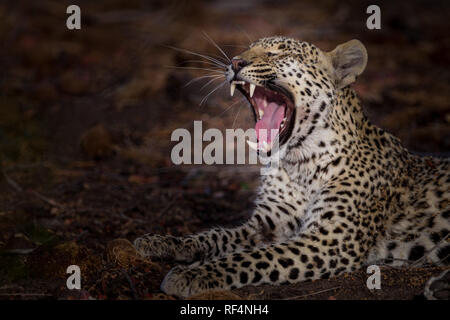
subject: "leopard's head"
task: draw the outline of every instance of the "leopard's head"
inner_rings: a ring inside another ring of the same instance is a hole
[[[365,48],[359,40],[352,40],[338,46],[331,52],[326,52],[309,43],[283,37],[271,37],[262,39],[250,45],[249,49],[232,59],[232,63],[228,67],[226,73],[227,80],[230,84],[232,96],[236,87],[246,97],[251,104],[256,123],[255,127],[258,143],[255,148],[267,152],[272,149],[274,141],[279,141],[280,149],[294,140],[305,139],[309,135],[312,127],[328,116],[334,98],[337,92],[355,81],[356,77],[362,73],[367,63],[367,53]]]

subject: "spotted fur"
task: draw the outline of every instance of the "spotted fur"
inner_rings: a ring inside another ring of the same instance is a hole
[[[238,288],[247,285],[296,283],[307,280],[331,277],[358,269],[365,264],[384,263],[395,265],[434,263],[449,264],[450,244],[447,240],[450,228],[450,163],[448,159],[422,158],[407,151],[395,137],[370,123],[364,114],[359,100],[350,85],[365,68],[367,57],[365,49],[359,41],[354,40],[339,46],[331,52],[325,52],[308,43],[282,37],[273,37],[260,40],[239,56],[248,62],[239,72],[239,78],[263,87],[269,80],[288,90],[295,101],[295,120],[291,135],[281,148],[281,166],[269,175],[262,176],[253,216],[243,225],[232,229],[215,229],[189,236],[176,238],[166,236],[146,235],[134,241],[136,248],[145,256],[171,258],[192,264],[173,268],[166,276],[160,288],[166,293],[184,297],[210,290]]]

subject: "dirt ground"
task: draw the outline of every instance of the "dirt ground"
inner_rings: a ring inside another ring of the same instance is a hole
[[[242,165],[211,166],[203,165],[174,166],[170,159],[171,134],[175,128],[193,129],[193,120],[202,120],[205,128],[249,128],[254,124],[247,107],[229,96],[228,85],[214,92],[201,107],[200,102],[215,86],[207,80],[185,85],[196,77],[208,74],[205,70],[173,68],[186,66],[209,68],[195,57],[169,48],[173,46],[211,55],[220,54],[204,35],[204,31],[232,57],[258,37],[280,34],[305,40],[329,51],[340,43],[357,37],[366,45],[369,55],[368,67],[354,86],[363,101],[367,113],[373,122],[402,139],[405,146],[417,153],[450,156],[450,69],[449,3],[445,1],[382,2],[382,30],[369,30],[365,27],[367,2],[322,0],[314,1],[141,1],[137,0],[79,1],[82,12],[82,30],[70,31],[65,27],[67,1],[6,1],[0,3],[0,113],[0,299],[174,299],[159,292],[160,281],[173,264],[140,259],[130,248],[128,242],[145,233],[181,235],[197,232],[215,226],[234,226],[244,221],[250,214],[258,179],[258,167]],[[382,290],[367,290],[365,269],[331,279],[278,287],[262,286],[204,295],[196,298],[222,299],[420,299],[426,281],[444,269],[435,267],[398,269],[382,267]],[[66,267],[73,264],[79,265],[82,273],[82,291],[69,291],[66,286]]]

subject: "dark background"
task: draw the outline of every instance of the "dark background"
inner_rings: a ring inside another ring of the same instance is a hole
[[[215,86],[202,87],[208,80],[185,86],[191,79],[210,73],[204,70],[177,69],[173,66],[207,67],[192,56],[167,48],[173,46],[215,56],[221,53],[204,37],[204,31],[232,57],[259,37],[275,35],[289,36],[310,42],[327,51],[355,37],[367,46],[369,57],[367,69],[354,85],[371,120],[402,139],[405,146],[417,153],[450,156],[449,54],[450,44],[449,25],[450,7],[448,1],[387,1],[379,2],[318,0],[314,1],[158,1],[119,0],[101,1],[77,1],[82,13],[82,30],[66,29],[66,8],[73,1],[5,1],[0,4],[0,183],[0,298],[170,298],[158,293],[159,282],[171,265],[129,258],[127,242],[110,242],[119,238],[131,240],[144,233],[188,234],[219,225],[230,226],[241,222],[251,212],[259,168],[247,166],[174,166],[170,161],[171,133],[176,128],[192,129],[194,120],[203,120],[204,128],[249,128],[254,124],[246,105],[238,103],[239,93],[231,99],[228,85],[212,94],[203,106],[198,104]],[[411,298],[420,293],[426,280],[439,269],[388,270],[384,290],[374,294],[365,289],[365,272],[296,286],[249,288],[228,293],[231,297],[288,298]],[[83,292],[72,292],[65,289],[65,268],[72,263],[80,265],[83,275]],[[372,3],[381,7],[382,30],[368,30],[366,9]],[[122,243],[121,251],[111,250]]]

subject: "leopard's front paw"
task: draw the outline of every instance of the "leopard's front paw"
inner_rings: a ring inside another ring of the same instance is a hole
[[[134,241],[134,245],[136,249],[139,253],[145,257],[165,259],[172,259],[178,261],[182,261],[189,262],[193,260],[194,256],[194,250],[190,247],[186,246],[183,240],[179,238],[171,236],[154,235],[148,234],[138,238]]]
[[[200,267],[195,268],[189,267],[177,266],[170,271],[165,277],[160,287],[162,291],[169,295],[173,295],[181,298],[185,298],[210,290],[219,290],[222,288],[220,280],[215,278],[213,274]]]

